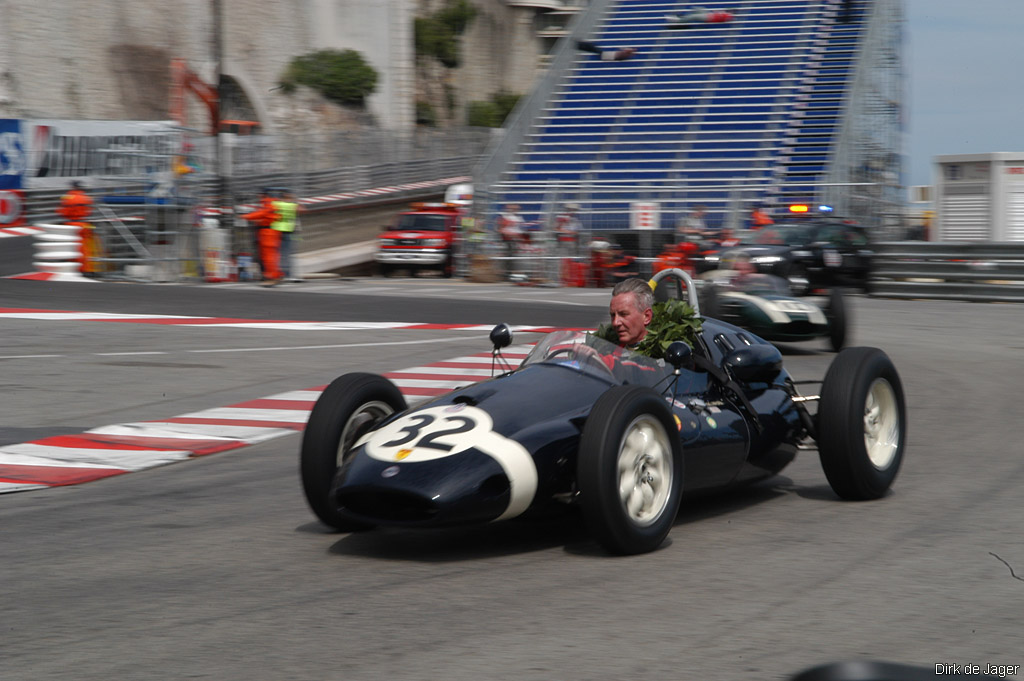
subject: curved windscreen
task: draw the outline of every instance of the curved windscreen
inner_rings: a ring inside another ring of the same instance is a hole
[[[566,330],[550,333],[539,342],[522,362],[521,367],[537,364],[555,364],[622,384],[628,383],[653,386],[665,378],[671,371],[663,361],[638,354],[597,337],[587,332]]]
[[[788,282],[782,278],[763,274],[749,274],[733,278],[730,283],[735,290],[745,293],[756,295],[772,295],[791,296],[791,290]]]

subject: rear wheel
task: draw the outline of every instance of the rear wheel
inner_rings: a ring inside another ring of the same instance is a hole
[[[653,389],[637,386],[619,386],[611,389],[598,399],[585,424],[580,441],[577,468],[579,500],[586,523],[595,539],[611,553],[635,554],[653,551],[663,543],[673,525],[681,499],[683,472],[682,451],[673,417],[664,399]]]
[[[833,351],[838,352],[844,347],[846,340],[848,314],[844,294],[840,288],[831,288],[828,305],[826,309],[826,317],[828,321],[828,335],[830,344]]]
[[[354,443],[378,423],[392,414],[406,408],[405,400],[395,385],[381,376],[364,373],[353,373],[336,378],[323,392],[314,406],[303,435],[300,458],[300,477],[307,501],[319,520],[341,531],[352,531],[367,529],[372,526],[348,518],[331,498],[331,489],[338,470],[347,461]]]
[[[907,427],[904,395],[900,378],[892,362],[884,352],[876,348],[859,347],[842,350],[834,359],[824,379],[817,420],[818,446],[822,466],[831,487],[842,498],[853,500],[877,499],[884,495],[896,477],[904,454]]]

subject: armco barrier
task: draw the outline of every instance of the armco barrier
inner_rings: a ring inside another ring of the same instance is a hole
[[[871,295],[880,297],[941,299],[986,302],[1024,302],[1024,243],[944,243],[911,241],[875,244],[875,256],[870,285]]]

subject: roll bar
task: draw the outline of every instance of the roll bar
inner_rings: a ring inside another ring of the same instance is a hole
[[[695,315],[700,315],[699,306],[696,289],[693,281],[688,272],[678,268],[670,268],[658,272],[648,281],[653,291],[656,287],[658,282],[665,278],[673,275],[682,280],[686,287],[687,291],[688,304],[693,308]]]

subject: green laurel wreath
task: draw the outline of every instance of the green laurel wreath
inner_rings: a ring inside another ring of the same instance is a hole
[[[634,351],[640,354],[658,359],[663,359],[668,346],[675,341],[685,341],[692,349],[702,326],[702,319],[696,316],[692,307],[682,300],[672,299],[655,303],[652,307],[653,314],[651,323],[647,326],[647,334]],[[605,322],[596,331],[594,335],[612,343],[618,343],[618,337],[614,329]]]

